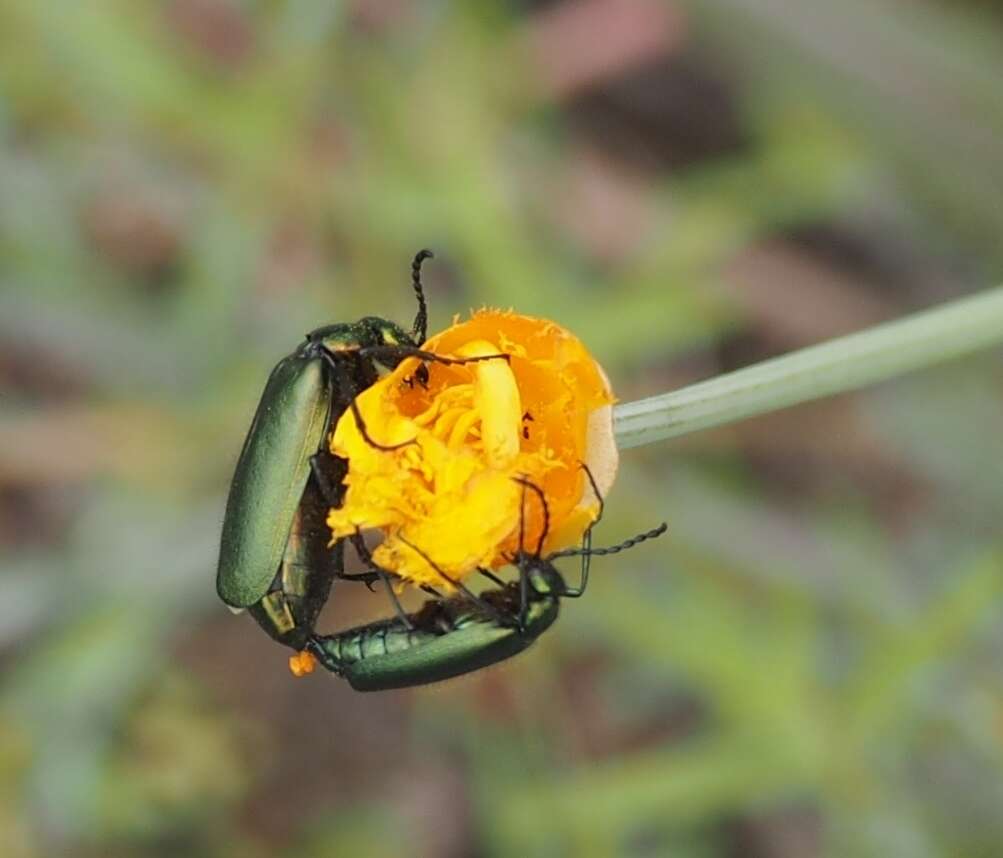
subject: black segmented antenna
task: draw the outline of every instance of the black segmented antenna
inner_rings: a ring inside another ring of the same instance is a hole
[[[416,345],[421,345],[425,341],[427,333],[427,307],[421,280],[421,269],[423,261],[434,257],[433,252],[427,249],[422,249],[415,255],[412,265],[412,283],[418,302],[418,311],[415,318],[412,336]]]

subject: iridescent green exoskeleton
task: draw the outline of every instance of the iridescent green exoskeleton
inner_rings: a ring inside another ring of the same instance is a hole
[[[531,604],[523,630],[500,623],[497,611],[510,611],[518,607],[518,590],[515,584],[480,596],[496,610],[485,611],[481,605],[460,597],[426,602],[422,610],[409,615],[410,628],[395,616],[334,635],[315,635],[306,647],[325,668],[347,680],[354,689],[361,691],[389,690],[437,682],[471,672],[509,658],[525,649],[557,619],[559,608],[558,598],[540,599]]]
[[[353,399],[408,356],[449,363],[455,362],[418,349],[426,337],[427,313],[420,277],[421,262],[433,254],[422,249],[412,263],[412,284],[418,300],[418,311],[410,334],[391,321],[375,317],[324,326],[309,333],[303,343],[272,370],[237,462],[225,512],[217,576],[218,596],[232,608],[247,608],[271,637],[298,650],[306,644],[335,577],[345,577],[342,542],[329,549],[330,535],[325,526],[326,509],[342,505],[347,461],[329,452],[325,442],[332,427],[350,407],[363,435],[376,447],[389,450],[370,438]],[[369,573],[354,577],[369,582],[385,575],[373,567]],[[414,375],[419,382],[428,375],[423,364]]]
[[[577,598],[586,591],[589,559],[593,556],[617,553],[666,532],[665,524],[608,548],[591,548],[591,527],[601,519],[602,501],[591,474],[585,469],[601,507],[599,516],[586,532],[582,547],[541,555],[550,522],[546,499],[540,488],[524,478],[518,481],[536,494],[543,506],[544,526],[534,551],[526,550],[522,532],[519,551],[510,559],[520,572],[517,581],[505,583],[486,570],[480,570],[498,586],[475,595],[463,588],[464,595],[427,602],[419,612],[408,615],[409,625],[394,617],[333,635],[313,635],[306,648],[328,670],[347,679],[355,690],[374,691],[422,685],[466,674],[508,659],[526,649],[557,620],[561,598]],[[573,556],[582,557],[582,578],[578,587],[569,588],[553,560]]]

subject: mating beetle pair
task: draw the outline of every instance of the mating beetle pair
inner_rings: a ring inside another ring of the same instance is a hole
[[[346,677],[357,689],[374,690],[420,684],[468,672],[512,656],[526,647],[556,620],[560,598],[578,596],[585,589],[590,555],[613,552],[661,532],[664,527],[609,549],[590,549],[588,532],[583,549],[569,549],[544,557],[540,554],[547,527],[534,554],[521,549],[511,560],[520,570],[519,582],[509,585],[482,569],[500,588],[476,596],[460,584],[464,596],[430,602],[416,614],[404,615],[392,590],[388,574],[373,563],[360,534],[349,538],[370,570],[360,575],[345,575],[343,540],[331,546],[325,510],[343,505],[348,461],[329,452],[325,443],[333,426],[350,409],[362,437],[377,449],[394,450],[370,438],[354,398],[407,357],[449,364],[506,358],[499,354],[455,360],[421,350],[426,333],[427,313],[420,276],[422,262],[433,254],[423,249],[412,263],[412,283],[419,305],[411,334],[392,322],[374,317],[318,328],[272,371],[240,454],[226,507],[217,578],[217,594],[230,607],[248,610],[270,637],[294,649],[310,651],[326,668]],[[313,629],[336,578],[385,583],[399,617],[331,636],[316,636]],[[551,561],[559,556],[582,556],[582,585],[569,590]],[[427,368],[423,362],[413,374],[414,382],[428,383]],[[538,487],[524,483],[539,495],[546,516],[546,500]]]

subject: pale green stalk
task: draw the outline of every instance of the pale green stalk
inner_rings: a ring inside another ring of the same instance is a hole
[[[829,395],[849,391],[1003,342],[1003,286],[895,321],[810,347],[659,396],[618,405],[615,410],[615,431],[619,448],[626,449],[732,422]]]

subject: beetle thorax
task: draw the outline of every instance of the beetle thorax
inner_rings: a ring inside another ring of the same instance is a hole
[[[377,317],[364,317],[353,323],[338,323],[318,328],[310,332],[299,350],[301,356],[316,356],[321,350],[336,355],[340,353],[356,352],[363,349],[375,349],[400,346],[402,350],[416,347],[410,335],[394,322]],[[405,355],[373,355],[373,361],[394,368]]]

